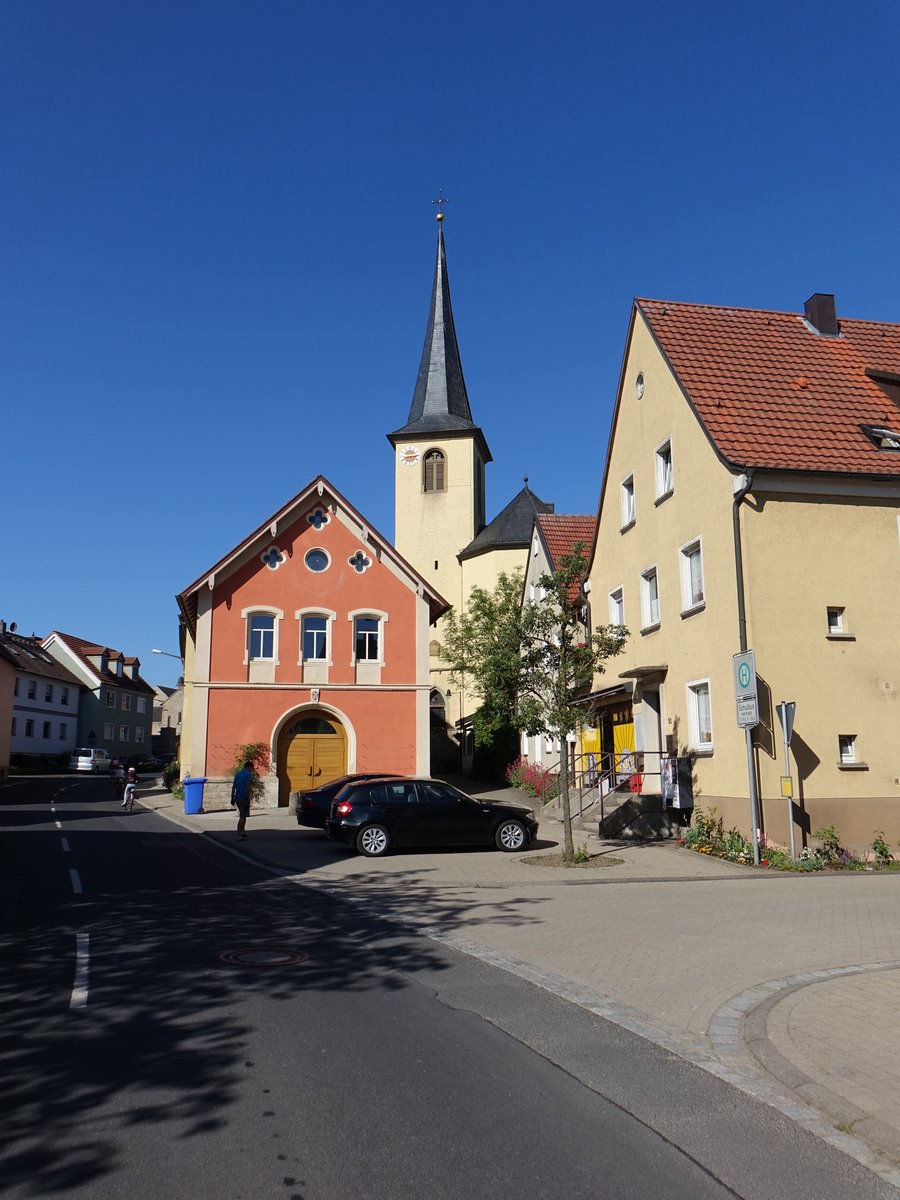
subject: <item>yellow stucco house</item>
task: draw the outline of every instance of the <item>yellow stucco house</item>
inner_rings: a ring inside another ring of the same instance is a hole
[[[790,812],[797,846],[816,829],[833,823],[845,844],[865,849],[878,829],[896,847],[900,829],[900,325],[836,318],[834,296],[815,294],[801,315],[636,299],[631,315],[608,448],[589,574],[592,621],[622,622],[631,631],[624,652],[595,687],[591,716],[600,729],[631,719],[649,786],[664,753],[690,756],[695,802],[751,833],[751,784],[758,791],[759,825],[771,840],[788,845]],[[748,707],[738,707],[734,655],[753,650],[758,679],[758,721],[747,740]],[[796,704],[788,768],[776,706],[783,701]]]

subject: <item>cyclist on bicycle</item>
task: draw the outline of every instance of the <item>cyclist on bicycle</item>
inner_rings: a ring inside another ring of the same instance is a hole
[[[134,803],[136,786],[139,781],[134,767],[129,767],[127,779],[124,790],[124,796],[121,807],[126,808],[132,808]]]

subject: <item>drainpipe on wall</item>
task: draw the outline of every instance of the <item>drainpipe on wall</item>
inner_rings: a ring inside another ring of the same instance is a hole
[[[742,550],[739,509],[742,501],[751,489],[754,471],[750,469],[733,480],[733,529],[738,610],[740,652],[745,653],[748,649],[746,631],[746,621]]]
[[[746,627],[746,617],[739,507],[752,486],[754,472],[752,467],[733,480],[733,530],[738,612],[740,653],[746,653],[748,649]],[[748,774],[750,798],[752,838],[755,865],[760,862],[759,841],[758,797],[753,756],[751,728],[745,728],[748,765]]]

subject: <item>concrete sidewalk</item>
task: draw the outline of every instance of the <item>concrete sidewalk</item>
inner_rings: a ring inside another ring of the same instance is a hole
[[[246,842],[237,843],[232,809],[189,815],[167,791],[142,787],[140,803],[183,826],[291,876],[299,884],[329,891],[537,983],[648,1038],[778,1108],[900,1186],[900,875],[871,873],[798,875],[754,870],[692,853],[671,843],[610,844],[591,834],[575,834],[604,865],[578,868],[533,863],[562,846],[562,825],[542,818],[538,846],[523,855],[490,852],[405,852],[375,860],[363,858],[317,831],[301,829],[287,810],[252,809]],[[471,784],[464,789],[490,800],[522,799],[521,793]]]

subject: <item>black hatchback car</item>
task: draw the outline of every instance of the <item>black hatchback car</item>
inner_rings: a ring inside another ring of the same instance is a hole
[[[340,791],[350,783],[377,778],[386,778],[383,772],[369,772],[343,775],[315,789],[299,794],[296,813],[298,825],[311,828],[325,829],[332,803]]]
[[[520,851],[532,845],[537,835],[537,821],[531,809],[525,806],[503,803],[493,804],[477,800],[438,780],[413,778],[381,778],[348,785],[333,802],[326,828],[327,837],[351,843],[359,853],[371,857],[382,856],[393,848],[451,846],[494,846],[505,851]]]

